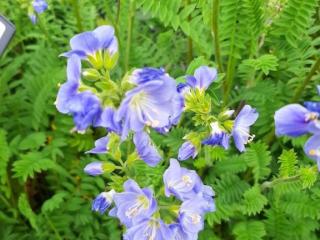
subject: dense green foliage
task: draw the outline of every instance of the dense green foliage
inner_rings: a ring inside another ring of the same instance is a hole
[[[91,212],[91,199],[107,185],[112,183],[117,190],[124,180],[111,174],[94,178],[83,174],[83,168],[93,157],[108,161],[109,155],[91,156],[84,154],[103,133],[98,130],[90,130],[82,135],[72,132],[73,123],[71,118],[58,113],[53,103],[60,83],[65,81],[65,59],[57,57],[69,48],[68,41],[76,33],[93,29],[100,24],[112,24],[120,41],[120,59],[113,77],[120,77],[130,68],[147,66],[164,67],[174,78],[191,72],[200,64],[213,63],[219,70],[220,88],[210,88],[208,92],[213,102],[217,99],[224,99],[224,105],[235,109],[245,103],[255,107],[260,114],[259,118],[252,131],[257,136],[242,155],[234,149],[226,151],[220,148],[205,148],[197,158],[186,163],[191,168],[195,168],[206,183],[215,189],[217,211],[207,215],[205,229],[198,238],[207,240],[224,239],[253,240],[258,239],[318,239],[320,227],[320,186],[316,164],[305,156],[302,150],[306,137],[293,139],[285,138],[275,139],[273,118],[275,110],[286,104],[306,100],[319,100],[315,90],[315,83],[319,84],[320,4],[318,0],[121,0],[48,0],[49,8],[40,18],[37,26],[31,23],[27,15],[28,0],[0,1],[0,12],[16,25],[17,33],[0,61],[0,239],[121,239],[122,230],[117,220]],[[171,157],[175,157],[188,129],[173,129],[166,137],[156,135],[152,138],[165,153],[166,161]],[[131,169],[139,182],[147,185],[161,180],[164,165],[152,169],[141,161]],[[191,121],[191,117],[183,119],[185,127]]]

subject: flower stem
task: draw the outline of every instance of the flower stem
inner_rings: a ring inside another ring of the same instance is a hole
[[[316,73],[320,66],[320,59],[319,57],[311,69],[309,73],[306,77],[305,79],[302,83],[296,90],[295,95],[292,97],[291,102],[293,103],[299,101],[302,95],[304,90],[306,87],[310,82],[314,74]]]
[[[218,67],[219,72],[223,72],[223,67],[221,57],[220,47],[219,38],[218,18],[219,16],[219,0],[215,0],[213,1],[212,10],[212,29],[211,29],[214,45],[215,57]]]
[[[134,17],[135,7],[135,2],[136,1],[132,0],[130,2],[128,18],[128,22],[127,39],[126,46],[125,63],[125,72],[127,72],[129,67],[130,54],[131,46],[131,42],[133,26]]]
[[[80,12],[78,1],[79,0],[73,0],[73,4],[74,12],[77,22],[77,27],[79,32],[82,32],[83,30],[82,21],[81,17]]]
[[[269,188],[271,188],[278,184],[288,182],[292,182],[300,179],[300,175],[296,175],[294,176],[283,178],[279,178],[272,181],[271,182],[269,181],[264,182],[261,186],[262,191],[263,190]]]

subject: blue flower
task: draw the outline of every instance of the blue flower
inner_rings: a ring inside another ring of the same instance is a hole
[[[145,188],[141,189],[135,181],[128,179],[124,184],[124,192],[115,194],[114,196],[114,200],[116,207],[111,213],[111,215],[116,215],[123,224],[127,227],[131,227],[133,223],[135,223],[142,219],[151,217],[154,212],[155,212],[157,208],[157,204],[155,198],[153,197],[153,193],[149,188]]]
[[[108,26],[104,25],[97,28],[93,31],[89,31],[78,34],[73,37],[70,41],[71,51],[62,54],[62,56],[70,57],[74,54],[78,55],[81,59],[86,59],[91,56],[92,58],[97,60],[95,54],[101,50],[105,50],[112,54],[116,53],[118,50],[118,43],[114,33],[114,29],[112,26]]]
[[[202,230],[204,226],[204,212],[203,207],[206,203],[205,202],[202,198],[198,197],[193,198],[183,202],[179,210],[179,222],[184,232],[187,232],[195,234]]]
[[[104,172],[103,167],[103,163],[98,161],[94,162],[87,164],[85,168],[84,167],[84,172],[89,175],[93,176],[97,176],[103,174]]]
[[[200,192],[202,187],[202,183],[200,178],[195,171],[180,167],[179,162],[175,159],[170,159],[170,164],[169,168],[165,171],[163,175],[163,179],[165,186],[165,195],[168,196],[173,195],[183,201],[194,197]]]
[[[304,101],[304,106],[311,112],[315,112],[319,114],[320,114],[320,102],[318,102],[306,101],[305,103]]]
[[[178,155],[178,159],[181,161],[189,159],[191,156],[193,159],[197,156],[198,152],[196,148],[190,141],[187,141],[183,143],[179,149]]]
[[[203,185],[200,194],[198,196],[202,199],[204,204],[203,205],[202,207],[205,212],[212,212],[216,210],[215,201],[214,203],[214,198],[215,194],[212,188],[213,187],[211,187],[207,185]]]
[[[32,5],[36,13],[37,12],[39,14],[44,12],[48,7],[48,5],[46,1],[44,0],[33,0]]]
[[[209,137],[202,141],[202,144],[206,145],[217,146],[221,146],[226,149],[230,148],[229,147],[229,141],[230,137],[228,133],[220,128],[218,122],[214,122],[212,123],[211,124],[211,130],[212,128],[211,134]]]
[[[80,84],[81,70],[81,63],[79,57],[73,55],[68,59],[67,72],[67,82],[61,85],[57,97],[55,104],[58,110],[62,113],[69,114],[73,116],[74,121],[77,130],[82,131],[89,127],[91,125],[95,125],[95,122],[99,119],[101,112],[101,104],[99,98],[89,91],[79,92],[78,89]]]
[[[202,90],[206,90],[210,85],[211,83],[217,79],[217,71],[215,68],[211,68],[207,66],[201,66],[197,68],[194,73],[194,76],[188,76],[186,77],[187,81],[187,83],[190,87],[195,88]]]
[[[130,130],[137,132],[141,132],[146,125],[157,129],[170,126],[172,119],[176,117],[178,107],[175,103],[178,94],[175,81],[167,74],[162,71],[150,70],[150,68],[141,69],[135,70],[133,77],[130,78],[132,83],[137,84],[135,88],[127,92],[125,97],[122,101],[117,113],[116,121],[123,121],[122,139],[126,138]],[[151,72],[150,77],[146,76]]]
[[[106,136],[101,138],[95,141],[95,147],[92,149],[86,152],[86,153],[101,154],[105,153],[109,150],[108,147],[109,140],[109,136],[108,135]]]
[[[113,199],[115,192],[116,191],[112,190],[108,192],[103,192],[98,195],[93,201],[92,206],[92,211],[95,211],[101,213],[99,214],[104,214],[106,211],[111,205],[113,201]]]
[[[121,135],[122,129],[121,123],[116,121],[115,116],[115,111],[113,108],[109,107],[106,107],[102,112],[99,118],[95,124],[96,127],[103,127],[107,129],[107,131],[116,133],[119,135]]]
[[[33,10],[29,13],[29,17],[33,24],[35,24],[37,21],[37,17],[35,13],[40,14],[44,12],[48,7],[48,5],[46,1],[44,0],[33,0],[32,2],[32,6]]]
[[[317,163],[319,171],[320,171],[320,134],[316,134],[308,139],[308,140],[305,144],[304,149],[305,153],[312,159],[314,159]]]
[[[176,240],[197,240],[198,238],[198,233],[194,233],[190,232],[184,230],[180,223],[169,224],[169,228],[172,229],[173,233],[173,239]]]
[[[151,218],[144,218],[133,226],[128,229],[124,236],[124,240],[169,240],[173,239],[173,232],[161,219]]]
[[[310,111],[302,106],[298,104],[290,104],[283,107],[276,111],[274,117],[275,121],[275,125],[276,135],[279,136],[285,135],[293,137],[301,136],[301,135],[312,132],[317,132],[320,128],[319,119],[318,121],[319,114],[315,112]]]
[[[245,145],[253,139],[254,135],[250,135],[249,130],[250,132],[250,126],[254,124],[257,119],[259,115],[256,111],[255,109],[248,105],[245,105],[236,118],[234,124],[232,131],[232,135],[234,139],[235,144],[238,150],[241,152],[245,151]]]
[[[144,132],[136,132],[134,135],[133,140],[137,150],[138,154],[143,161],[150,166],[155,167],[162,159],[156,148],[152,143],[150,138],[149,135]]]

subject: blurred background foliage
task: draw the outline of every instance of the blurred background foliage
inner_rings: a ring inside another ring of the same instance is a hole
[[[318,239],[320,232],[320,185],[314,165],[301,151],[305,138],[291,139],[286,138],[276,139],[273,133],[273,115],[276,109],[291,102],[300,102],[304,100],[318,100],[314,85],[320,82],[319,67],[320,23],[319,0],[117,0],[48,0],[49,9],[39,16],[39,24],[33,25],[27,15],[29,0],[0,1],[0,12],[16,25],[16,34],[4,55],[0,59],[0,239],[121,239],[121,229],[117,220],[90,212],[92,198],[101,191],[112,176],[96,177],[85,176],[82,168],[91,160],[98,157],[85,155],[84,151],[90,149],[99,132],[91,129],[81,136],[72,132],[72,119],[57,112],[54,103],[59,84],[65,80],[66,60],[57,56],[69,48],[68,41],[75,34],[103,24],[113,24],[120,42],[120,54],[119,65],[114,73],[114,78],[120,77],[130,68],[148,66],[163,67],[174,77],[181,76],[203,63],[214,62],[219,70],[223,85],[221,89],[210,89],[209,93],[213,99],[224,96],[225,105],[235,108],[245,102],[257,108],[260,116],[253,131],[257,136],[246,153],[240,155],[232,150],[227,152],[217,148],[206,149],[205,155],[189,162],[215,190],[217,211],[208,215],[205,229],[200,235],[200,239],[212,240],[221,239],[257,240],[262,239]],[[168,136],[154,136],[154,140],[160,145],[169,157],[175,157],[186,131],[173,129]],[[137,178],[149,183],[155,176],[161,177],[162,169],[152,169],[141,163],[136,168]],[[104,160],[108,156],[98,156]]]

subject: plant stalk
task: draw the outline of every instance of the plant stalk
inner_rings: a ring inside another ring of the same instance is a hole
[[[135,2],[136,1],[132,0],[130,2],[128,18],[128,24],[127,39],[126,46],[125,63],[125,72],[127,72],[129,68],[130,53],[131,47],[132,32],[133,28],[134,15],[135,9]]]
[[[219,0],[213,0],[212,11],[212,29],[211,29],[213,40],[213,47],[215,54],[215,59],[217,63],[219,72],[224,72],[221,58],[220,46],[219,39],[219,30],[218,26],[219,12]]]
[[[82,20],[81,18],[80,11],[79,7],[78,0],[73,0],[73,4],[74,12],[77,22],[77,27],[79,32],[82,32],[83,30]]]

